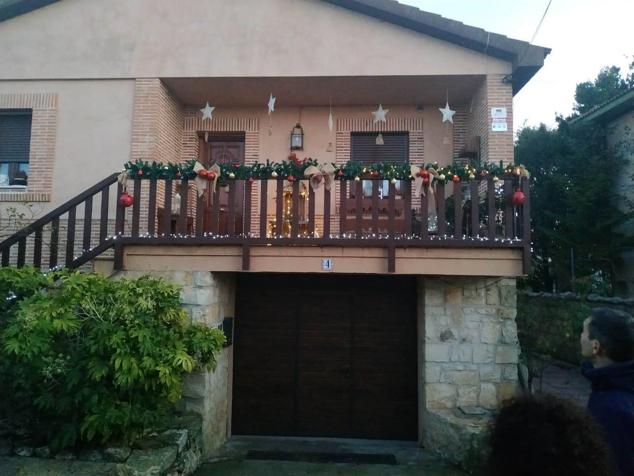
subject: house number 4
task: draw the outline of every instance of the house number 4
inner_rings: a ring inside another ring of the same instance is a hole
[[[334,264],[332,259],[330,258],[323,258],[322,261],[322,270],[327,271],[331,271],[333,268]]]

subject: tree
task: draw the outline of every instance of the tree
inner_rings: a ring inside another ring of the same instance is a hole
[[[577,115],[585,113],[593,107],[604,102],[629,89],[634,87],[634,60],[629,66],[628,75],[624,79],[618,66],[603,67],[594,81],[588,81],[577,84],[575,94],[575,104],[573,108]]]
[[[616,150],[607,145],[605,128],[598,124],[571,123],[570,119],[559,118],[557,128],[549,129],[543,125],[536,128],[525,128],[519,133],[515,149],[516,161],[526,166],[531,172],[531,185],[534,270],[530,280],[531,287],[550,291],[554,286],[560,290],[573,289],[575,284],[571,282],[573,264],[576,276],[588,277],[599,270],[614,284],[614,268],[623,249],[634,246],[634,239],[619,232],[619,227],[634,214],[623,212],[613,205],[618,198],[615,193],[615,179],[622,171],[624,159]],[[620,69],[613,67],[603,69],[595,81],[578,84],[575,109],[588,110],[597,102],[601,102],[610,88],[616,87],[617,95],[620,86],[613,76]]]

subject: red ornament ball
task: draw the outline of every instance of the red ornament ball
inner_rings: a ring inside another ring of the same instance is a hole
[[[204,178],[206,178],[208,174],[208,172],[207,170],[203,168],[204,169],[199,169],[197,173],[199,177]]]
[[[427,178],[423,178],[422,183],[424,186],[428,186],[430,182],[430,180],[427,176]]]
[[[119,198],[118,202],[121,206],[125,208],[129,207],[133,205],[133,196],[132,196],[127,192],[123,192]]]
[[[429,179],[430,174],[429,173],[427,170],[423,170],[420,174],[420,176],[424,179]]]
[[[210,171],[207,171],[206,178],[209,180],[214,180],[216,178],[216,174]]]
[[[288,181],[292,183],[293,182],[295,181],[295,177],[293,175],[289,175],[287,178]]]
[[[511,198],[512,204],[515,206],[520,206],[524,204],[526,200],[526,197],[524,193],[519,189],[517,189],[513,194]]]
[[[459,183],[461,180],[459,176],[457,175],[453,175],[452,180],[455,183]]]

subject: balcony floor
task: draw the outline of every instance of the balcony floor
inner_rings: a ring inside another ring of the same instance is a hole
[[[254,246],[249,249],[248,272],[388,274],[388,248],[375,246],[297,246]],[[398,247],[393,250],[395,266],[393,274],[416,275],[491,276],[514,277],[523,275],[522,260],[522,248],[442,247]],[[243,247],[239,245],[161,244],[126,244],[123,248],[123,269],[145,271],[191,270],[195,271],[240,272],[245,270],[243,260]],[[331,269],[324,269],[324,260],[331,259]]]

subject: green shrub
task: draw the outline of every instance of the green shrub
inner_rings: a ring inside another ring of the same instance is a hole
[[[579,364],[581,358],[579,344],[579,338],[583,325],[583,321],[590,315],[591,308],[586,304],[575,301],[533,297],[518,295],[517,327],[521,346],[523,353],[546,355],[552,358],[573,364]]]
[[[56,449],[96,440],[128,442],[165,423],[173,404],[181,397],[183,377],[196,369],[216,367],[215,355],[225,341],[221,330],[189,323],[188,314],[181,308],[178,288],[162,280],[144,276],[136,280],[110,280],[100,275],[71,272],[40,273],[36,270],[4,268],[0,272],[0,296],[5,296],[0,321],[0,395],[5,409],[26,416],[26,424]]]

